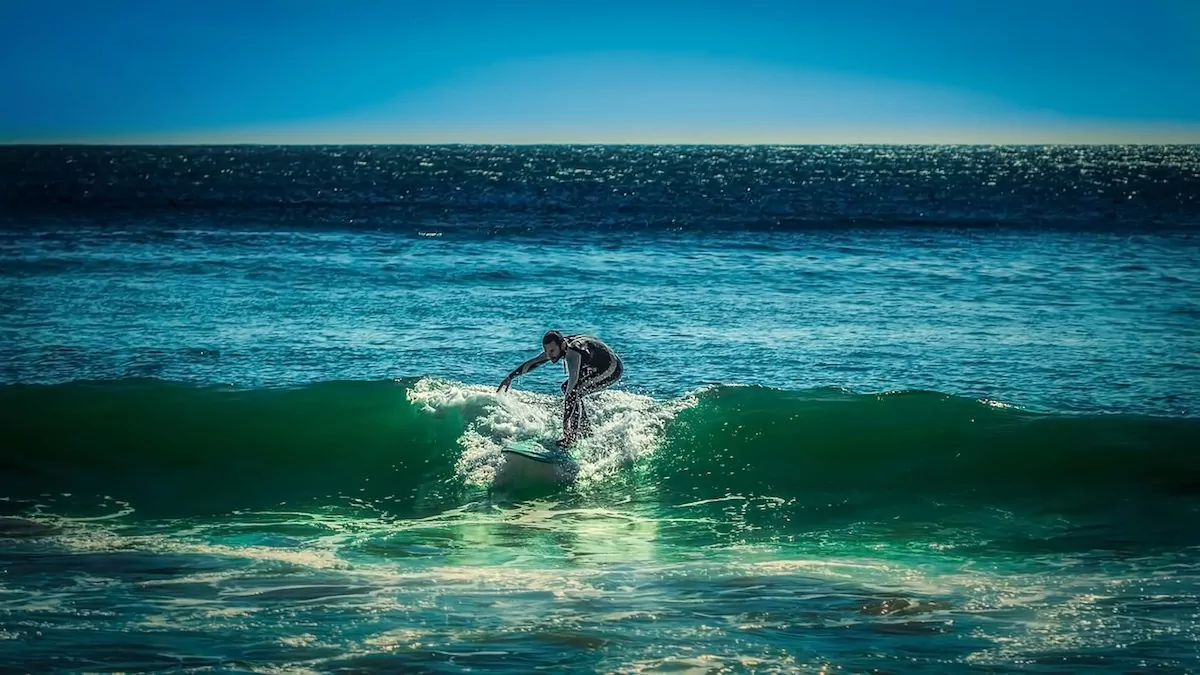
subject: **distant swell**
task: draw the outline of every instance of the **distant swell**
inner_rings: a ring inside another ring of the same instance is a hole
[[[127,501],[144,513],[236,510],[300,501],[357,499],[397,509],[436,508],[456,500],[465,480],[455,470],[464,452],[463,433],[486,434],[491,427],[475,425],[479,406],[447,404],[433,408],[408,400],[416,381],[329,382],[293,388],[248,390],[195,386],[151,380],[0,386],[0,496],[31,500],[45,493],[96,494]],[[791,392],[755,387],[720,386],[703,391],[668,423],[656,449],[627,472],[669,503],[737,496],[760,496],[796,502],[865,501],[877,504],[902,503],[914,496],[992,502],[1081,500],[1141,495],[1165,496],[1200,493],[1200,420],[1113,416],[1040,415],[926,391],[868,395],[829,390]]]
[[[208,226],[224,221],[268,227],[515,234],[557,228],[617,231],[705,231],[710,230],[797,231],[817,228],[946,227],[1025,227],[1079,229],[1187,230],[1200,224],[1195,148],[1184,146],[1064,147],[807,146],[803,147],[553,146],[518,148],[505,146],[71,147],[15,147],[0,149],[0,163],[19,168],[0,188],[0,225],[37,227],[39,220],[71,219],[125,227],[130,220],[162,227]]]

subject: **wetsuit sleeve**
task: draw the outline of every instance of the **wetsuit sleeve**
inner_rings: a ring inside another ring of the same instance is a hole
[[[544,352],[527,361],[510,373],[507,379],[510,380],[514,379],[529,372],[535,368],[549,361],[549,357]]]
[[[564,391],[565,396],[569,397],[574,390],[578,382],[580,373],[582,359],[580,354],[574,350],[568,349],[565,355],[568,373],[568,380],[567,385]]]

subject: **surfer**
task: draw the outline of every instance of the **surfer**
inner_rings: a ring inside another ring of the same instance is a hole
[[[558,363],[560,359],[565,359],[568,378],[561,387],[564,397],[564,410],[562,426],[562,438],[555,443],[560,447],[566,448],[589,431],[589,423],[583,402],[583,397],[609,387],[622,377],[623,365],[620,359],[610,347],[596,337],[585,335],[575,335],[565,336],[557,330],[549,330],[542,339],[543,353],[527,361],[510,373],[498,387],[498,392],[507,390],[514,379],[547,362]]]

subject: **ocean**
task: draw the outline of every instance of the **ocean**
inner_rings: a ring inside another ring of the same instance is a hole
[[[122,147],[0,147],[0,672],[280,672],[935,673],[1200,673],[1200,146],[646,146]],[[508,442],[558,433],[562,366],[547,364],[496,392],[510,370],[539,352],[546,329],[597,335],[621,355],[626,373],[617,386],[588,398],[595,432],[572,448],[577,473],[570,484],[492,490]]]

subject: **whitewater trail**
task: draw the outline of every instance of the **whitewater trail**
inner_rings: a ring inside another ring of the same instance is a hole
[[[502,449],[520,440],[558,435],[561,428],[562,397],[514,389],[501,393],[489,386],[467,384],[434,378],[422,378],[407,391],[408,401],[426,413],[441,417],[449,410],[458,410],[468,422],[457,442],[463,451],[456,463],[456,472],[472,485],[485,486],[489,484],[504,461]],[[579,468],[575,482],[582,486],[601,480],[652,454],[662,446],[667,427],[679,412],[695,405],[697,399],[694,393],[664,402],[648,396],[619,390],[607,390],[588,397],[586,402],[593,424],[593,434],[572,446],[571,453]]]

